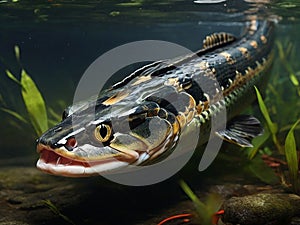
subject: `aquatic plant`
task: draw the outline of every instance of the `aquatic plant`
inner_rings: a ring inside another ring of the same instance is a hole
[[[275,145],[280,153],[283,153],[283,150],[281,145],[280,144],[276,135],[278,131],[278,125],[272,121],[266,106],[260,93],[256,86],[255,89],[258,101],[260,110],[264,117],[268,127],[268,129],[270,132],[272,136],[272,139]]]
[[[280,129],[278,130],[278,134],[282,133],[290,129],[293,123],[299,118],[300,114],[300,110],[294,110],[300,108],[300,88],[299,84],[300,72],[299,64],[297,60],[294,60],[299,58],[299,50],[296,45],[287,40],[277,41],[276,44],[278,51],[278,57],[276,57],[273,66],[272,74],[272,78],[268,84],[264,101],[266,103],[270,116],[276,123]]]
[[[293,190],[295,193],[299,193],[300,191],[299,186],[299,182],[298,175],[299,171],[298,169],[299,167],[298,162],[299,162],[297,149],[296,148],[296,144],[294,135],[294,131],[295,127],[299,124],[300,120],[300,118],[292,127],[288,133],[288,134],[285,140],[285,155],[287,162],[289,170],[289,175]]]
[[[281,179],[281,183],[285,186],[291,187],[295,193],[300,193],[298,172],[299,174],[298,162],[297,141],[294,136],[294,132],[298,132],[299,129],[300,111],[296,109],[300,109],[300,86],[299,82],[300,70],[299,68],[297,72],[298,64],[294,59],[298,58],[297,55],[297,50],[293,44],[289,41],[276,41],[279,57],[275,57],[274,67],[272,71],[272,78],[269,83],[265,98],[263,99],[258,89],[255,87],[256,94],[260,111],[264,118],[266,123],[266,127],[264,135],[254,140],[254,147],[249,150],[248,153],[249,158],[252,159],[259,153],[267,164],[271,167],[275,169],[276,173]],[[288,169],[288,175],[284,172]],[[288,168],[283,167],[287,165]],[[280,159],[284,157],[284,160]]]
[[[47,207],[55,214],[62,218],[62,219],[70,224],[75,225],[75,224],[70,218],[63,214],[61,212],[52,202],[51,200],[45,199],[47,200],[42,200],[43,204]]]
[[[223,201],[220,195],[213,193],[208,194],[205,201],[203,202],[200,200],[187,184],[182,180],[180,180],[179,183],[182,189],[193,202],[194,203],[197,215],[199,218],[199,224],[204,225],[209,225],[216,224],[217,222],[217,213],[219,210],[221,206]]]
[[[25,105],[28,114],[28,118],[30,123],[33,127],[37,135],[39,135],[48,129],[48,122],[46,109],[45,102],[40,92],[32,79],[26,71],[23,68],[21,71],[21,78],[20,82],[8,69],[6,72],[7,76],[20,85],[23,101]],[[22,122],[27,121],[25,118],[16,112],[11,111],[13,110],[3,109],[7,112],[11,112],[11,115],[16,116],[17,119],[21,119]]]
[[[261,111],[266,121],[268,128],[271,132],[273,141],[278,150],[280,154],[284,154],[285,156],[289,171],[290,183],[291,181],[292,187],[294,192],[299,193],[300,190],[299,187],[298,172],[299,174],[298,165],[298,155],[296,147],[296,143],[294,135],[294,130],[300,121],[300,119],[296,121],[292,127],[290,129],[285,139],[285,142],[284,147],[280,144],[276,134],[278,130],[277,124],[272,122],[271,118],[259,91],[255,86],[255,88],[259,105]],[[252,156],[256,155],[252,152],[250,152],[250,155]]]
[[[180,180],[179,183],[182,189],[186,194],[192,201],[194,204],[195,208],[196,216],[192,214],[187,213],[175,215],[169,217],[163,220],[156,225],[163,225],[171,221],[182,219],[182,223],[189,223],[191,218],[194,217],[195,221],[192,221],[200,225],[214,225],[218,224],[219,218],[223,213],[224,215],[224,210],[220,210],[220,208],[223,202],[223,200],[219,194],[213,193],[208,194],[204,202],[201,201],[186,183],[182,180]]]
[[[23,67],[20,61],[20,50],[18,46],[15,46],[14,48],[16,60],[17,60],[21,68],[20,79],[15,75],[8,69],[5,70],[7,77],[20,86],[21,96],[22,94],[22,100],[25,106],[27,114],[24,115],[18,111],[22,110],[14,110],[6,104],[4,100],[0,101],[1,105],[0,109],[5,112],[12,116],[24,125],[31,125],[37,136],[40,136],[43,132],[47,130],[50,124],[55,123],[59,121],[60,116],[51,109],[51,107],[47,106],[43,97],[37,86],[31,77],[28,73]],[[52,118],[47,117],[49,112]]]

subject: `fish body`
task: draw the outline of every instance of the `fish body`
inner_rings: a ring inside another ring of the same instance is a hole
[[[188,129],[191,129],[189,125],[197,121],[199,128],[207,124],[211,116],[224,109],[228,112],[228,119],[232,118],[255,96],[251,94],[254,85],[258,85],[267,81],[265,73],[272,65],[273,21],[249,21],[243,36],[239,39],[230,34],[224,33],[218,33],[207,36],[203,43],[203,48],[197,52],[170,60],[157,61],[142,67],[100,94],[96,99],[75,104],[67,109],[64,113],[62,122],[45,132],[37,141],[37,150],[40,154],[40,158],[37,163],[38,168],[48,173],[71,177],[96,175],[102,172],[115,170],[132,164],[137,165],[146,165],[163,159],[169,155],[182,137],[181,134]],[[239,116],[238,120],[233,120],[226,125],[226,130],[220,130],[217,134],[224,139],[242,146],[251,146],[250,140],[261,133],[261,126],[255,118],[248,116]],[[202,143],[206,142],[208,138],[204,136],[199,138]]]

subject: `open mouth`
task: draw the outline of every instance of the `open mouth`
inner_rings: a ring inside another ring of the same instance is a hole
[[[69,158],[59,154],[52,150],[44,149],[43,149],[40,154],[40,159],[43,159],[45,163],[52,164],[58,166],[79,166],[90,167],[90,164],[84,161],[81,161]]]
[[[57,151],[47,146],[38,143],[37,150],[40,154],[40,158],[37,162],[37,168],[47,173],[63,176],[72,177],[82,177],[87,176],[98,175],[101,173],[120,168],[129,165],[129,161],[122,161],[117,159],[117,157],[110,157],[105,159],[95,160],[87,161],[89,160],[81,160],[77,159],[61,154]]]

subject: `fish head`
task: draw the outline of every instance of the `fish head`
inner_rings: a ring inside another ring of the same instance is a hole
[[[44,133],[37,141],[37,152],[41,155],[36,166],[41,170],[48,173],[62,176],[77,177],[97,175],[120,169],[129,165],[141,165],[157,157],[174,146],[180,129],[176,118],[165,110],[160,108],[158,104],[154,102],[137,103],[134,101],[121,101],[111,105],[102,103],[106,101],[98,100],[82,104],[76,104],[66,110],[63,114],[63,120],[55,126]]]

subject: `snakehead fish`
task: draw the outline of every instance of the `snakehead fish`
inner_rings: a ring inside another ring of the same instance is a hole
[[[254,85],[258,85],[267,79],[266,72],[272,63],[273,22],[254,20],[248,22],[243,35],[239,38],[227,33],[215,33],[206,37],[203,43],[203,48],[195,53],[174,59],[154,62],[140,68],[122,80],[101,93],[93,104],[89,101],[77,103],[65,110],[61,122],[43,134],[37,141],[37,148],[40,158],[37,163],[37,167],[45,172],[58,175],[75,177],[96,175],[105,171],[113,171],[131,165],[147,165],[164,158],[170,154],[184,131],[190,129],[190,124],[196,121],[199,127],[209,123],[210,117],[222,109],[226,109],[230,120],[225,129],[216,132],[217,136],[241,146],[251,146],[251,139],[261,133],[262,129],[258,120],[251,116],[237,116],[237,112],[255,96],[251,94]],[[205,143],[205,135],[199,140]],[[224,98],[215,98],[221,93]]]

